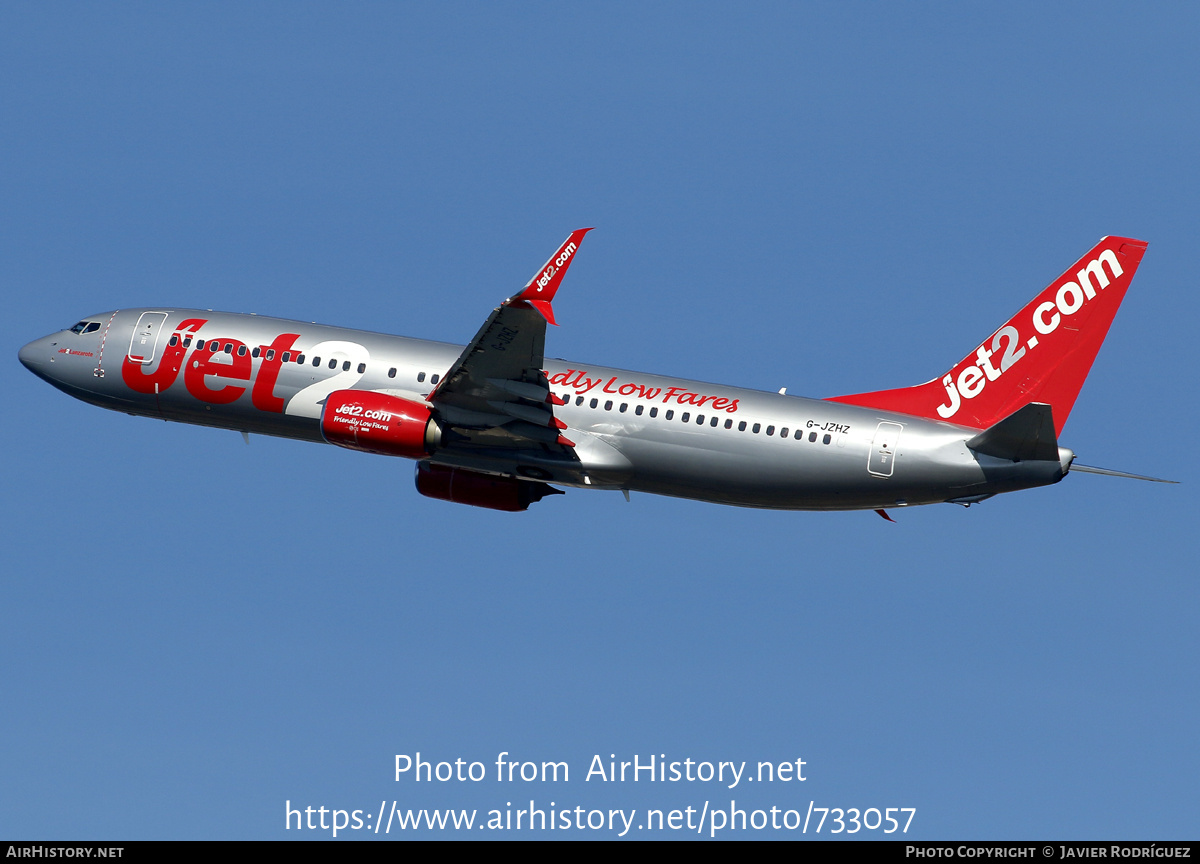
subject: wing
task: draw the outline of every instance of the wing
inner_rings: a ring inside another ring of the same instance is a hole
[[[457,444],[493,448],[572,448],[576,445],[560,433],[567,425],[554,416],[554,407],[564,402],[551,393],[543,370],[546,323],[555,323],[551,302],[588,228],[574,231],[523,289],[496,308],[444,377],[427,398],[445,424],[454,429]]]

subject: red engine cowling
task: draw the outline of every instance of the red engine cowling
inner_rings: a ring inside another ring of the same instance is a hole
[[[561,490],[539,483],[516,478],[491,475],[466,469],[443,466],[419,461],[416,473],[416,487],[421,494],[432,498],[502,511],[515,512],[526,510],[530,504],[550,494],[563,494]]]
[[[327,442],[359,451],[417,459],[430,455],[440,443],[440,429],[428,405],[370,391],[338,390],[327,396],[321,415],[321,432]]]

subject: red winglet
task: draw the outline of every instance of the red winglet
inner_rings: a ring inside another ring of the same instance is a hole
[[[557,326],[557,325],[550,302],[545,300],[535,300],[529,300],[521,301],[532,307],[537,311],[552,325]]]
[[[558,418],[552,418],[553,427],[561,430],[568,428],[568,424],[567,424]]]
[[[592,227],[574,231],[518,295],[514,296],[509,302],[513,303],[524,301],[538,311],[551,324],[556,325],[551,306],[557,290],[584,236]]]
[[[557,443],[563,446],[572,448],[576,447],[575,442],[571,441],[564,436],[559,435],[557,439]]]
[[[556,406],[562,406],[567,404],[566,400],[563,399],[552,392],[549,392],[545,401]]]

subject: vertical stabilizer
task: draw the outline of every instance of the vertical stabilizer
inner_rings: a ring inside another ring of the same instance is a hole
[[[999,329],[940,378],[912,387],[833,397],[832,401],[898,412],[986,430],[1033,401],[1052,406],[1055,434],[1061,431],[1148,244],[1128,238],[1106,237]]]

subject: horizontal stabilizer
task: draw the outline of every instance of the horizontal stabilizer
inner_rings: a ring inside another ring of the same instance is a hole
[[[1059,452],[1051,406],[1044,403],[1029,403],[966,442],[967,447],[976,452],[1016,462],[1038,460],[1059,461]]]
[[[1076,471],[1101,475],[1111,476],[1155,482],[1174,484],[1178,484],[1179,481],[1168,480],[1148,476],[1129,473],[1072,463],[1069,470],[1073,472]]]

